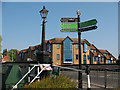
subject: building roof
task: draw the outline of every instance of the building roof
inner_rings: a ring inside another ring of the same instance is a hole
[[[100,49],[98,50],[103,53],[108,53],[106,50]]]
[[[106,56],[105,55],[106,59],[111,60],[110,56]]]
[[[11,60],[10,61],[10,56],[7,54],[4,58],[3,56],[3,61],[6,62],[10,62]]]
[[[35,50],[35,47],[33,46],[28,47],[32,50]]]
[[[111,60],[112,57],[115,60],[117,59],[108,51],[107,50],[99,49],[99,50],[101,53],[107,53],[108,55],[104,55],[107,59]],[[108,56],[109,55],[109,56]]]
[[[98,57],[99,54],[101,57],[104,57],[104,55],[100,53],[96,52],[92,52],[94,56]]]
[[[94,45],[92,44],[90,44],[90,49],[95,50],[96,49]]]
[[[46,42],[53,43],[62,43],[63,40],[64,42],[65,38],[54,38],[49,40]],[[74,43],[78,43],[78,38],[70,38],[73,42]],[[81,39],[81,43],[83,43],[84,40],[85,42],[85,39]],[[67,35],[66,39],[68,37]],[[86,41],[87,41],[88,40],[86,40]]]

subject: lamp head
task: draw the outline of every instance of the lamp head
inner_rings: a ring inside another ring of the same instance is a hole
[[[40,12],[41,17],[44,19],[47,17],[48,12],[49,11],[45,9],[45,6],[43,6],[43,8]]]

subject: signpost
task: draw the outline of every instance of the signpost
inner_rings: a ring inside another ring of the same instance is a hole
[[[68,20],[64,20],[68,22],[62,22],[61,26],[60,24],[61,29],[77,29],[78,26],[76,20],[73,20],[76,22],[71,22],[73,23],[69,22],[69,17]],[[95,19],[93,19],[88,21],[82,22],[80,24],[80,28],[84,28],[89,26],[96,25],[97,24],[97,20]]]
[[[82,33],[83,32],[93,30],[97,28],[97,26],[90,26],[92,27],[82,28],[80,29]],[[66,29],[62,29],[59,31],[64,32],[78,32],[78,29],[64,28]]]
[[[98,20],[94,19],[88,21],[82,22],[80,24],[80,16],[81,14],[79,10],[77,12],[78,17],[76,18],[62,18],[59,20],[63,23],[60,25],[61,29],[60,31],[63,32],[78,32],[78,41],[79,55],[79,69],[81,70],[82,69],[81,62],[81,32],[83,32],[93,30],[97,28],[96,23],[97,25],[97,21]],[[79,71],[78,74],[78,88],[82,88],[82,72]]]

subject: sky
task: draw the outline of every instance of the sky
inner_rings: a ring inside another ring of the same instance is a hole
[[[46,40],[54,38],[64,38],[68,36],[72,38],[77,38],[78,36],[77,32],[75,33],[71,33],[73,32],[68,33],[60,32],[60,23],[61,25],[60,19],[64,17],[77,17],[77,15],[76,11],[79,10],[81,11],[81,22],[87,21],[92,19],[96,19],[98,23],[97,24],[98,28],[95,30],[90,31],[82,33],[82,39],[87,39],[90,43],[95,45],[98,49],[103,49],[107,50],[111,53],[117,58],[118,56],[118,2],[3,2],[2,5],[2,39],[3,37],[2,45],[2,49],[8,49],[8,50],[12,49],[16,49],[20,50],[28,48],[29,46],[33,46],[37,45],[41,43],[42,27],[42,19],[39,13],[39,12],[43,7],[44,4],[47,10],[49,10],[48,15],[46,21],[47,21],[45,29],[46,31]]]

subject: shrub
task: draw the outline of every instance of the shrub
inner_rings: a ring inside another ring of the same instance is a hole
[[[26,85],[22,88],[76,88],[76,84],[77,85],[75,81],[71,81],[71,78],[69,78],[66,76],[61,74],[60,76],[54,77],[46,77],[48,78],[43,77],[43,79],[39,81],[36,81],[29,85]]]

